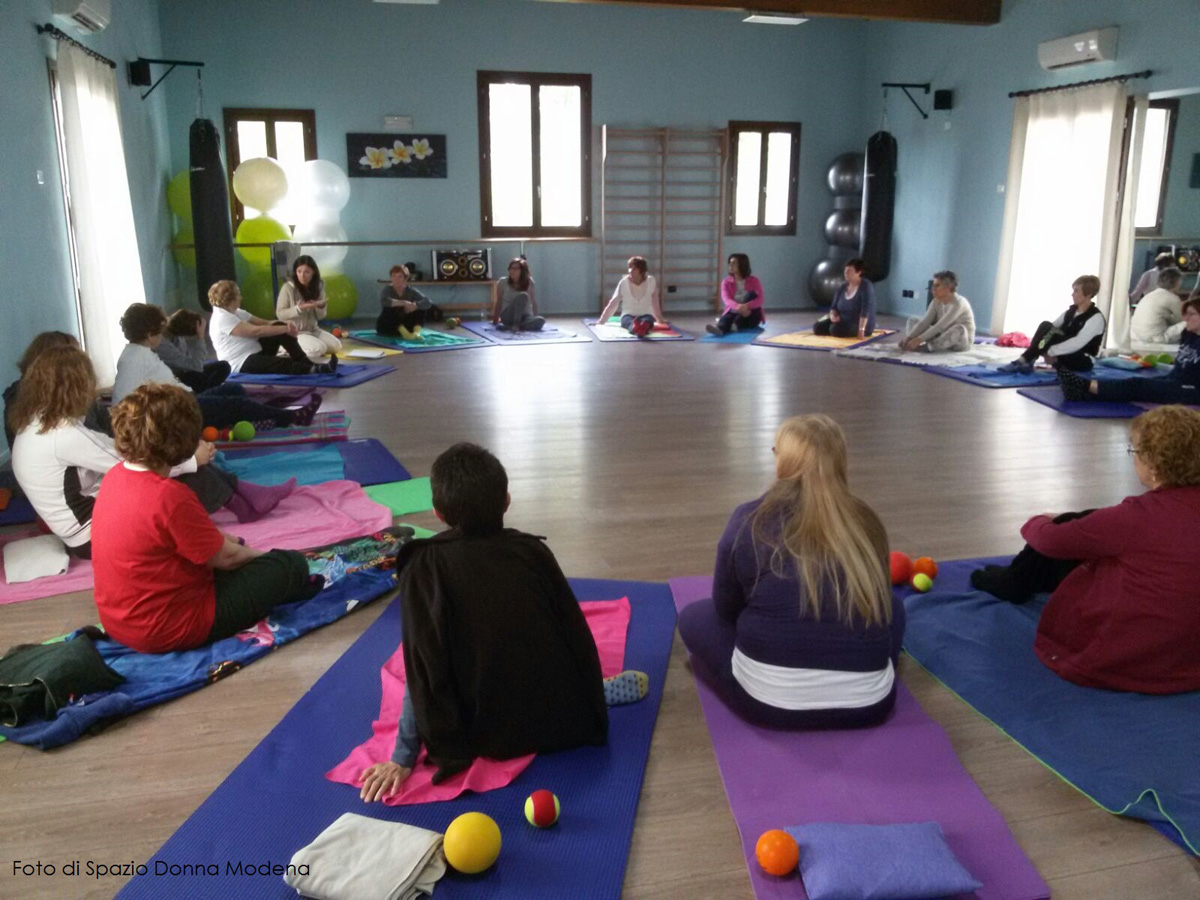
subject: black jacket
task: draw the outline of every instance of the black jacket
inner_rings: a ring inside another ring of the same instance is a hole
[[[553,555],[540,538],[510,529],[483,535],[466,535],[453,529],[428,539],[412,541],[396,557],[401,597],[404,661],[419,735],[431,762],[440,768],[433,781],[438,782],[468,767],[475,757],[507,759],[534,752],[549,752],[606,741],[608,724],[598,652],[582,611]]]

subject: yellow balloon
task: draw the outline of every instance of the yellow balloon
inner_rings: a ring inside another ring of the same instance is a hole
[[[187,249],[173,249],[172,252],[174,257],[179,264],[190,269],[196,269],[196,256],[194,247]],[[191,225],[185,225],[176,232],[172,239],[172,244],[194,244],[194,234]]]
[[[287,226],[267,216],[259,216],[252,218],[244,219],[238,227],[236,234],[236,243],[270,243],[291,240],[291,233]],[[238,251],[251,266],[265,269],[270,267],[270,248],[245,248],[239,247]]]
[[[170,181],[167,188],[167,199],[168,205],[172,212],[186,224],[190,226],[192,221],[192,208],[190,188],[190,171],[185,169],[174,176]]]
[[[476,874],[487,869],[496,861],[501,849],[501,833],[497,824],[491,817],[479,812],[468,812],[459,816],[450,823],[444,835],[443,850],[448,863],[459,872],[466,874]]]

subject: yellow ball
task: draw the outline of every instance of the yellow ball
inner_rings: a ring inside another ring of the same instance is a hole
[[[912,579],[912,587],[920,592],[927,592],[932,588],[933,582],[929,576],[923,573],[916,573]]]
[[[447,862],[456,870],[465,874],[476,874],[487,869],[496,861],[501,849],[501,833],[497,824],[491,817],[479,812],[467,812],[454,819],[446,829],[443,846]]]

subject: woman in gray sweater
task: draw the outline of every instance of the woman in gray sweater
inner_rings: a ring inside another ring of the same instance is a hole
[[[906,339],[900,344],[903,351],[950,352],[965,351],[973,345],[975,337],[975,323],[972,309],[968,300],[957,293],[957,277],[953,271],[943,270],[934,274],[932,290],[934,301],[930,304],[924,318],[909,317],[906,330]]]

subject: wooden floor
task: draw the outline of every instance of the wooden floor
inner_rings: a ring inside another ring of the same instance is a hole
[[[489,446],[508,467],[513,498],[508,524],[546,536],[566,573],[573,576],[653,580],[710,572],[717,540],[733,507],[761,493],[773,475],[772,432],[787,415],[820,411],[835,415],[850,438],[852,487],[884,518],[894,548],[945,559],[1016,551],[1019,527],[1029,515],[1110,504],[1139,489],[1126,451],[1127,422],[1070,419],[1007,391],[974,388],[910,368],[836,358],[829,353],[683,342],[646,345],[602,343],[444,352],[394,358],[399,372],[327,399],[353,416],[352,435],[380,437],[415,474],[427,474],[435,455],[455,441],[470,440]],[[10,861],[145,861],[386,606],[381,602],[275,653],[236,676],[51,753],[0,745],[0,897],[111,897],[125,879],[14,878]],[[901,676],[950,737],[965,766],[1006,819],[1019,842],[1060,900],[1200,898],[1200,865],[1146,825],[1110,816],[1057,778],[906,659]],[[690,674],[677,638],[642,794],[625,885],[626,898],[750,897],[747,874]],[[89,594],[77,594],[0,607],[0,649],[96,621]],[[813,314],[772,315],[772,329],[808,324]],[[430,513],[407,520],[435,526]],[[703,321],[695,316],[680,323],[699,330]]]

